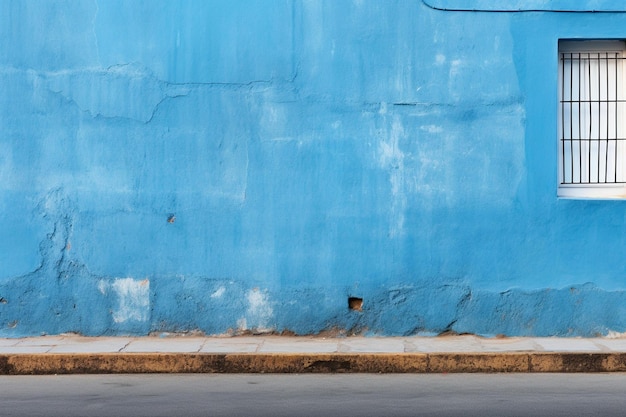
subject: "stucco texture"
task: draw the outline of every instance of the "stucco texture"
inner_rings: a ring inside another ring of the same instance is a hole
[[[490,335],[592,335],[626,331],[625,202],[557,199],[557,39],[586,38],[625,38],[623,13],[463,12],[438,10],[419,0],[67,1],[0,1],[0,321],[0,337],[74,332],[89,335],[198,331],[210,334],[268,332],[395,335],[451,332]],[[363,298],[361,311],[348,309],[348,297]]]

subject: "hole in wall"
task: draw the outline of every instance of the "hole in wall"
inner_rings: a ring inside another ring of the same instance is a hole
[[[170,223],[174,223],[176,220],[176,216],[174,214],[170,214],[167,219],[167,222]]]
[[[363,300],[362,298],[354,297],[349,297],[348,300],[348,306],[350,310],[357,311],[362,311]]]

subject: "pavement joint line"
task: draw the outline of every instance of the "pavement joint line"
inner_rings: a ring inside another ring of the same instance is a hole
[[[196,351],[196,353],[200,353],[206,344],[207,343],[207,339],[205,338]]]
[[[118,353],[122,353],[130,344],[132,341],[132,339],[129,339],[128,342],[117,351]]]
[[[608,349],[604,346],[600,344],[595,341],[592,341],[593,345],[597,347],[600,352],[608,352]]]

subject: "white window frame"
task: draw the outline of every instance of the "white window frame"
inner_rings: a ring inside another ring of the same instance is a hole
[[[587,41],[559,41],[558,83],[558,134],[557,138],[558,154],[558,183],[557,196],[564,198],[617,199],[626,199],[626,139],[626,117],[626,45],[624,41],[606,40],[591,40]]]

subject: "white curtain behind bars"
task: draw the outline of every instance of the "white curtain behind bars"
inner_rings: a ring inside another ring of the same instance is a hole
[[[624,109],[618,100],[623,99],[623,94],[619,90],[624,88],[622,81],[623,66],[620,52],[561,52],[560,69],[559,137],[560,141],[560,178],[562,184],[616,183],[625,181],[621,160],[625,145],[617,139],[624,137],[620,114]]]

